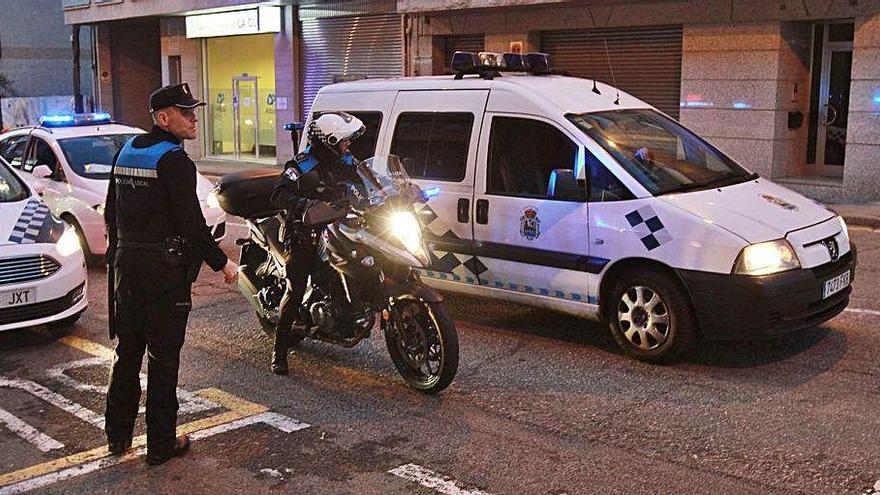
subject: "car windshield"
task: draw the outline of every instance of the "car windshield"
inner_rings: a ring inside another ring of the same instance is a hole
[[[111,167],[115,156],[129,138],[135,134],[114,134],[60,139],[59,143],[71,168],[77,175],[91,179],[110,179]]]
[[[608,152],[634,178],[654,195],[735,184],[756,177],[721,152],[671,119],[651,109],[631,109],[579,114],[568,114],[567,118]]]
[[[15,202],[23,200],[29,196],[29,192],[24,184],[15,174],[11,169],[5,160],[0,159],[0,202]]]

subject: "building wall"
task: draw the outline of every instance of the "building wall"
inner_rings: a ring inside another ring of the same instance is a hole
[[[160,19],[162,74],[161,82],[156,87],[170,83],[170,77],[168,67],[168,58],[172,56],[179,56],[181,61],[181,82],[187,82],[194,97],[204,101],[205,95],[203,94],[204,80],[202,66],[202,52],[200,39],[186,39],[185,19],[181,17],[166,17]],[[186,141],[184,145],[185,151],[195,160],[204,157],[204,150],[201,137],[205,136],[206,119],[203,111],[200,115],[200,140]]]
[[[880,14],[870,16],[856,18],[853,50],[852,86],[851,87],[846,158],[845,165],[844,189],[853,197],[867,199],[880,199]]]
[[[795,130],[787,129],[788,112],[793,111],[807,112],[809,89],[809,25],[787,25],[772,23],[724,25],[686,26],[683,31],[681,122],[732,156],[749,169],[769,178],[797,175],[802,172],[805,153],[798,152],[806,138],[806,124]]]
[[[148,129],[152,126],[152,119],[149,113],[149,96],[153,91],[161,86],[162,79],[160,54],[159,19],[144,19],[111,24],[109,31],[109,38],[112,49],[110,55],[110,66],[114,119],[126,124]]]
[[[59,0],[0,0],[0,71],[13,81],[13,89],[16,96],[29,97],[64,95],[73,95],[71,32],[71,26],[65,26],[61,6]],[[81,91],[85,95],[86,107],[92,92],[92,44],[90,31],[87,27],[80,30],[81,53]],[[35,24],[35,12],[40,12],[39,22]],[[22,8],[23,3],[27,3],[27,8]]]

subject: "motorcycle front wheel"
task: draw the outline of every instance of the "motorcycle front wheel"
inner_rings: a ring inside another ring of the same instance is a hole
[[[396,302],[390,309],[390,317],[385,326],[385,339],[390,356],[396,368],[411,387],[426,393],[437,393],[445,389],[453,380],[457,371],[459,359],[459,342],[454,324],[442,304],[405,299]]]

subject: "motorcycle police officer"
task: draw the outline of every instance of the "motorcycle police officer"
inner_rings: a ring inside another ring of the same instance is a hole
[[[116,298],[111,308],[111,338],[116,335],[118,339],[106,403],[106,432],[110,454],[121,454],[130,447],[141,392],[139,375],[144,352],[148,350],[147,423],[147,464],[157,465],[183,453],[190,447],[187,436],[175,437],[178,403],[176,393],[180,353],[191,304],[191,285],[196,279],[203,259],[215,271],[222,271],[226,284],[236,280],[237,267],[216,244],[201,212],[196,192],[196,167],[181,146],[183,140],[197,138],[197,120],[195,109],[206,104],[193,97],[187,83],[161,88],[150,95],[150,110],[155,124],[150,132],[130,139],[116,157],[105,205],[105,219],[108,237],[108,268],[116,273],[109,290]]]
[[[346,181],[357,181],[356,160],[348,150],[350,143],[364,132],[365,126],[361,120],[345,112],[325,112],[311,122],[307,131],[309,145],[291,161],[287,162],[286,167],[271,195],[270,201],[273,206],[287,211],[288,219],[285,225],[287,247],[286,278],[288,287],[280,304],[280,315],[276,330],[270,369],[275,374],[284,375],[288,373],[288,351],[292,338],[292,326],[298,315],[298,310],[303,298],[308,277],[320,263],[315,249],[310,240],[311,232],[299,222],[311,201],[319,200],[332,202],[337,198],[336,184]]]

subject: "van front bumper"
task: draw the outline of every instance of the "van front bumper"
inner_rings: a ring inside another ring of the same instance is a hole
[[[722,274],[685,270],[677,270],[690,296],[703,337],[708,340],[738,340],[778,335],[816,326],[832,318],[844,310],[848,304],[855,275],[857,256],[855,245],[851,245],[851,250],[837,261],[809,269],[801,269],[765,276],[749,276]],[[824,282],[843,273],[850,269],[851,285],[823,300]]]

